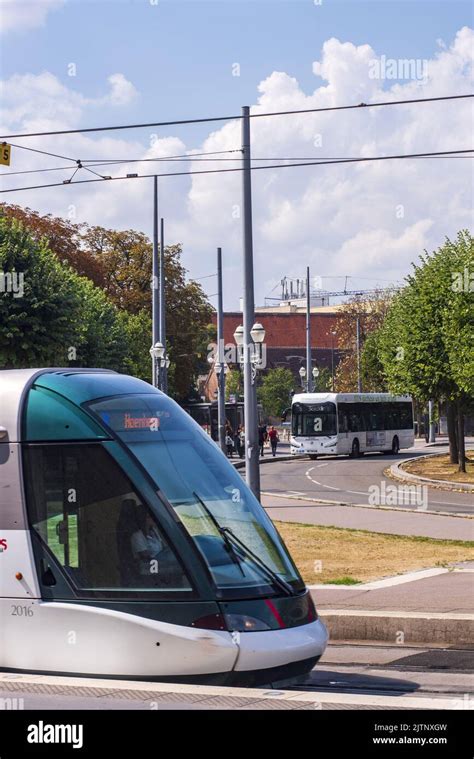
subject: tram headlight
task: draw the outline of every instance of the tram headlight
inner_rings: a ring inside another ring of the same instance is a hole
[[[269,630],[272,628],[267,623],[260,619],[250,615],[230,613],[226,613],[225,616],[226,621],[229,631],[249,632]]]

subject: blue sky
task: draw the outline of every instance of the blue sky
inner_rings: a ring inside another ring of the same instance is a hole
[[[300,0],[217,0],[213,2],[153,0],[0,0],[2,105],[0,133],[10,133],[238,114],[242,105],[261,105],[265,111],[313,108],[383,100],[463,94],[472,91],[472,7],[469,2],[419,0],[352,2]],[[307,264],[327,289],[337,289],[347,274],[356,288],[401,281],[424,248],[432,250],[472,222],[472,163],[470,157],[253,172],[253,192],[256,299],[260,304],[284,275],[303,277]],[[473,120],[470,101],[252,120],[252,156],[364,156],[472,147]],[[236,309],[241,293],[241,222],[235,213],[241,198],[240,174],[160,180],[160,212],[167,217],[167,241],[183,243],[183,259],[192,276],[206,275],[215,269],[215,248],[224,245],[225,307]],[[239,125],[235,122],[64,137],[35,138],[23,144],[81,158],[153,158],[196,150],[234,149],[240,145]],[[5,193],[2,199],[58,216],[113,228],[135,228],[151,234],[151,179]],[[427,60],[427,81],[407,78],[396,81],[369,77],[370,64],[382,58]],[[56,165],[58,160],[15,149],[11,171]],[[70,177],[69,168],[63,175],[26,175],[37,183]],[[25,176],[10,177],[7,187],[24,185]],[[150,163],[127,168],[148,173]],[[68,76],[68,65],[75,64],[75,76]],[[233,76],[233,64],[240,65],[240,76]],[[197,162],[186,167],[202,168]]]
[[[332,0],[322,0],[322,5],[316,5],[310,0],[217,0],[209,2],[198,0],[159,0],[156,6],[148,0],[68,0],[63,7],[49,14],[44,27],[11,33],[4,41],[1,62],[2,79],[17,73],[50,71],[69,86],[90,97],[100,97],[107,77],[118,70],[140,90],[140,100],[121,110],[120,117],[125,121],[166,119],[240,112],[241,105],[252,104],[257,96],[256,85],[274,71],[283,71],[296,79],[308,94],[322,81],[312,73],[312,63],[325,40],[333,36],[356,45],[369,44],[381,54],[396,58],[430,58],[439,39],[450,40],[461,27],[472,23],[472,6],[469,2],[421,0],[371,0],[367,2]],[[77,65],[77,77],[67,76],[67,65],[70,61]],[[205,127],[195,127],[192,134],[199,138],[207,132]],[[232,63],[240,63],[240,76],[232,76]],[[96,111],[99,122],[107,121],[107,112]]]

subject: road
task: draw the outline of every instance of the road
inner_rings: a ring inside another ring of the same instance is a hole
[[[261,488],[263,492],[272,494],[307,497],[327,501],[369,505],[369,487],[375,485],[380,489],[402,484],[384,476],[384,472],[393,462],[433,452],[440,453],[447,451],[447,447],[428,448],[417,441],[414,447],[400,453],[395,456],[376,453],[366,454],[358,459],[342,456],[329,456],[313,461],[307,458],[276,462],[261,467]],[[434,513],[438,512],[468,514],[474,514],[474,494],[449,491],[428,487],[426,491],[427,499],[426,510]],[[419,503],[403,503],[404,508],[420,509]]]

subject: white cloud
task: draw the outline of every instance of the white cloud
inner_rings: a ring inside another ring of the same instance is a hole
[[[108,81],[111,86],[111,93],[107,96],[106,101],[114,105],[127,105],[137,97],[138,93],[136,89],[132,83],[126,79],[124,75],[119,72],[108,77]]]
[[[253,205],[256,294],[259,303],[285,274],[302,277],[308,264],[313,275],[333,277],[323,283],[335,290],[344,274],[358,279],[358,286],[372,287],[378,282],[401,280],[423,249],[433,249],[471,222],[471,158],[428,158],[400,161],[257,171],[253,172]],[[472,113],[470,100],[253,119],[251,125],[253,158],[365,156],[471,148]],[[473,31],[463,27],[452,42],[436,45],[426,81],[384,81],[369,77],[370,61],[384,53],[365,45],[358,46],[332,38],[324,44],[320,59],[314,63],[315,90],[308,94],[286,72],[273,72],[258,85],[258,100],[252,112],[315,108],[351,103],[438,96],[471,92]],[[194,277],[215,271],[215,247],[223,245],[226,308],[236,308],[242,291],[241,218],[241,174],[237,173],[160,179],[160,214],[166,218],[167,240],[184,243],[184,260]],[[100,106],[126,104],[136,97],[136,88],[119,73],[109,78],[110,92],[94,100],[68,88],[50,73],[12,77],[3,85],[4,116],[3,133],[78,126]],[[3,199],[59,215],[76,214],[76,219],[121,228],[134,227],[150,233],[152,216],[152,181],[144,179],[3,195]],[[240,125],[232,121],[210,133],[201,145],[186,143],[169,128],[155,140],[144,130],[132,139],[126,131],[26,140],[24,144],[77,158],[149,158],[181,154],[187,150],[206,151],[234,150],[240,148]],[[132,172],[183,171],[189,165],[144,163],[106,169],[111,176]],[[14,152],[14,170],[52,164],[46,158]],[[9,184],[39,184],[51,181],[53,174],[12,177]],[[192,170],[228,167],[227,163],[193,161]],[[75,178],[93,177],[83,170]],[[71,174],[54,175],[60,181]]]
[[[16,74],[0,83],[0,92],[3,104],[2,119],[12,128],[17,126],[23,131],[37,131],[58,130],[64,128],[74,128],[89,108],[95,107],[127,105],[139,95],[132,83],[128,81],[122,73],[117,73],[107,77],[110,88],[106,94],[97,98],[88,98],[76,91],[65,86],[56,76],[49,72],[38,74]]]
[[[0,32],[5,32],[21,30],[26,30],[44,25],[47,16],[51,11],[59,9],[65,4],[65,0],[0,0]]]

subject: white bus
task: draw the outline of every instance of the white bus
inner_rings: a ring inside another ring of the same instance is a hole
[[[411,397],[406,395],[400,396],[384,393],[305,393],[293,395],[291,411],[291,434],[290,445],[292,454],[308,454],[311,459],[327,454],[349,454],[356,458],[365,452],[374,451],[396,454],[403,448],[408,448],[414,445],[413,407]]]

